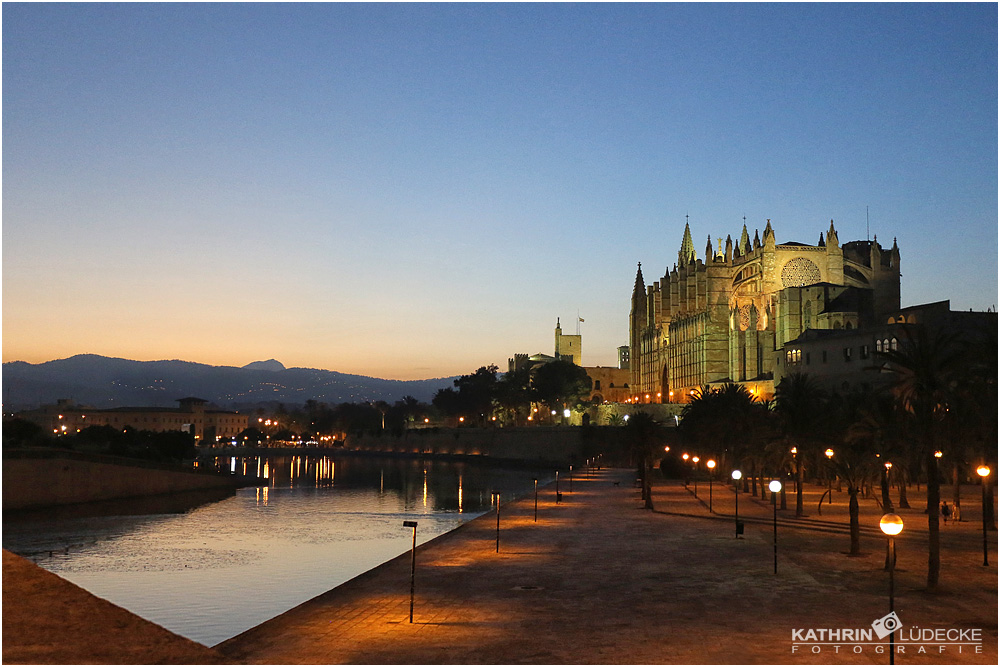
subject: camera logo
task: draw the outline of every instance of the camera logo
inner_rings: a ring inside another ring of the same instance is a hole
[[[887,615],[872,622],[871,625],[879,639],[883,639],[901,627],[901,621],[895,612],[892,612]]]

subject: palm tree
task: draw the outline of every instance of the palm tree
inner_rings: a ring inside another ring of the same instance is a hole
[[[633,459],[637,464],[642,487],[642,497],[645,502],[644,507],[650,510],[654,509],[651,495],[650,472],[650,466],[655,452],[660,451],[664,437],[663,427],[660,423],[654,420],[652,416],[644,412],[638,412],[630,416],[625,428],[627,433],[629,447],[633,455]]]
[[[876,357],[886,361],[886,370],[896,374],[892,389],[894,395],[911,420],[917,455],[923,458],[927,473],[928,541],[929,546],[927,582],[927,590],[935,590],[938,586],[940,571],[940,545],[939,524],[940,486],[935,453],[943,439],[951,405],[955,399],[961,369],[962,353],[954,335],[939,330],[929,332],[925,328],[903,325],[904,339],[898,349],[875,353]]]
[[[786,442],[796,450],[794,461],[797,481],[796,500],[796,516],[803,516],[803,498],[802,493],[803,471],[803,461],[811,452],[824,426],[826,412],[825,403],[826,396],[809,375],[802,373],[793,373],[783,378],[776,388],[775,397],[775,410],[780,418]]]

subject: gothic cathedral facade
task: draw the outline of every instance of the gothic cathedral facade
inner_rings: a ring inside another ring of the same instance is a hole
[[[785,343],[795,339],[807,329],[854,329],[884,322],[886,316],[900,308],[900,253],[895,241],[888,251],[875,241],[852,241],[841,245],[832,221],[816,246],[793,242],[778,244],[769,219],[761,237],[757,231],[751,243],[745,223],[737,244],[729,237],[715,249],[709,236],[704,260],[697,257],[687,224],[675,266],[651,285],[645,284],[640,263],[632,295],[629,325],[632,399],[641,402],[685,402],[695,390],[714,383],[735,382],[746,385],[754,394],[765,399],[774,395],[774,365]]]

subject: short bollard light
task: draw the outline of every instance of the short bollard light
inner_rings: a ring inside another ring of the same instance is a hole
[[[534,478],[534,522],[537,522],[538,496],[538,482],[537,478]]]
[[[403,526],[408,527],[413,529],[411,556],[411,573],[409,621],[412,625],[413,621],[414,597],[415,589],[415,554],[417,521],[403,521]]]
[[[737,469],[732,472],[731,476],[734,481],[735,501],[735,523],[736,537],[738,540],[743,531],[743,525],[739,520],[738,512],[739,482],[742,478],[742,472]]]
[[[889,598],[889,607],[890,617],[894,612],[894,573],[896,557],[894,543],[894,537],[902,532],[903,526],[903,520],[894,513],[887,513],[880,518],[880,528],[888,539]],[[890,631],[889,637],[890,665],[894,665],[894,625],[889,627]],[[886,622],[896,624],[895,618],[888,618]]]
[[[983,535],[983,565],[988,567],[988,515],[991,513],[987,511],[987,507],[991,502],[988,497],[987,492],[987,479],[991,471],[989,467],[985,465],[980,465],[977,469],[977,474],[981,477],[982,493]]]
[[[774,574],[777,574],[778,570],[777,549],[777,498],[776,494],[781,491],[782,485],[779,480],[772,480],[768,487],[772,494],[771,498],[774,509],[773,518],[773,530]]]

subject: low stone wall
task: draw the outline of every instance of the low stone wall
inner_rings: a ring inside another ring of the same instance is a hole
[[[167,494],[197,490],[233,488],[247,485],[247,478],[189,471],[157,465],[129,465],[93,460],[88,457],[70,454],[63,456],[50,454],[44,458],[3,458],[3,510],[20,510],[89,502]]]

